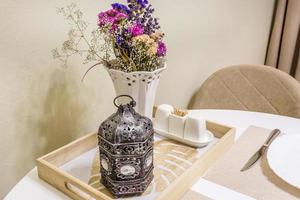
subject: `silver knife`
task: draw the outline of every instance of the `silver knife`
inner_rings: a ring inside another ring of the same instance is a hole
[[[260,148],[246,163],[240,171],[244,171],[252,167],[259,159],[265,152],[274,139],[280,134],[280,130],[278,129],[274,129],[270,134],[267,140],[266,141]]]

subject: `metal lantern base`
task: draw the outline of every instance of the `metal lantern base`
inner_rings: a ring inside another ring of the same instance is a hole
[[[113,195],[113,196],[117,198],[134,196],[138,196],[142,194],[147,188],[153,179],[153,170],[151,169],[147,175],[142,179],[131,181],[121,181],[123,182],[118,181],[114,181],[112,180],[107,177],[102,177],[101,182]]]

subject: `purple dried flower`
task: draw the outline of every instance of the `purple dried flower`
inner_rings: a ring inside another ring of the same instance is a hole
[[[141,4],[142,3],[136,0],[131,0],[128,6],[130,8],[131,12],[129,15],[129,20],[131,21],[135,21],[141,25],[144,29],[144,33],[149,35],[153,33],[160,28],[159,24],[158,23],[158,19],[152,17],[154,10],[151,5],[144,1],[143,0],[142,5],[146,5],[145,6],[141,6]]]
[[[145,8],[149,2],[147,1],[149,0],[127,0],[128,4],[132,6],[132,5],[136,5],[142,8]]]
[[[112,8],[119,11],[124,13],[128,15],[129,13],[130,15],[130,10],[129,9],[126,5],[118,3],[115,3],[111,4]]]
[[[144,28],[142,26],[138,24],[134,24],[133,26],[129,28],[129,31],[133,37],[138,36],[144,34]]]
[[[157,55],[160,57],[162,57],[166,55],[167,49],[165,43],[164,43],[161,41],[159,41],[158,44]]]
[[[116,44],[121,47],[123,47],[125,43],[125,41],[123,37],[119,35],[116,35]]]

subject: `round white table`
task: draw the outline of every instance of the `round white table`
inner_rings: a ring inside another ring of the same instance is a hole
[[[244,111],[224,110],[192,110],[192,114],[203,116],[205,119],[223,124],[234,127],[236,127],[236,139],[251,125],[257,126],[270,129],[279,128],[283,133],[290,134],[300,134],[300,119],[297,119],[283,116],[261,113]],[[26,199],[35,200],[65,200],[70,198],[38,178],[36,168],[33,168],[26,176],[21,179],[5,198],[5,200],[22,200]],[[242,194],[233,191],[200,178],[198,182],[192,187],[192,191],[198,192],[212,199],[253,199]]]

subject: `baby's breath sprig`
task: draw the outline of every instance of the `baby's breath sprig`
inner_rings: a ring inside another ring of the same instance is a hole
[[[71,28],[68,34],[68,39],[64,42],[60,48],[55,48],[52,52],[53,57],[62,61],[65,66],[67,65],[67,62],[71,56],[75,55],[79,55],[84,57],[83,63],[87,64],[91,62],[95,62],[104,64],[109,65],[109,59],[111,58],[112,52],[111,46],[107,44],[111,41],[111,38],[102,32],[101,29],[96,29],[91,32],[90,40],[88,38],[86,32],[87,31],[88,23],[83,20],[83,14],[80,9],[77,8],[76,4],[73,3],[68,6],[61,8],[57,8],[57,13],[61,14],[68,21],[71,26]]]

